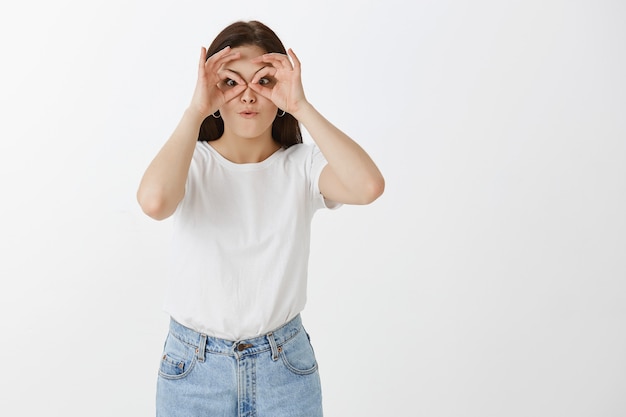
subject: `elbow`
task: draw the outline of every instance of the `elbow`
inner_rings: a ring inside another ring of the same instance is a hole
[[[384,192],[385,188],[385,181],[383,177],[381,176],[371,183],[369,189],[370,187],[370,196],[371,200],[370,203],[374,201],[380,197]]]
[[[172,209],[170,204],[168,204],[165,198],[157,193],[149,193],[139,190],[137,194],[137,200],[143,212],[154,220],[163,220],[169,217],[173,214],[175,207]]]
[[[377,199],[383,194],[385,187],[385,182],[383,176],[378,177],[368,181],[362,193],[361,200],[361,204],[365,205],[369,204],[373,202]]]

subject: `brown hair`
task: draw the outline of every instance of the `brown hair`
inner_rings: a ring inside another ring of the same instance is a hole
[[[239,21],[228,26],[219,33],[207,50],[207,59],[227,46],[233,48],[246,45],[258,46],[267,53],[279,53],[286,54],[285,47],[275,33],[268,27],[259,21],[251,21],[247,22]],[[281,117],[276,117],[272,126],[272,138],[285,149],[297,143],[302,143],[302,135],[298,121],[290,113],[286,113]],[[223,119],[209,116],[203,122],[200,128],[198,141],[211,141],[220,138],[224,131],[224,124]]]

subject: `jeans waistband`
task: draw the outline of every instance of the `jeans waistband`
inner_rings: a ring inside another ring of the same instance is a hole
[[[262,352],[266,350],[270,350],[274,353],[278,347],[294,337],[303,329],[300,314],[280,327],[263,335],[250,339],[238,341],[234,341],[208,336],[187,327],[179,323],[171,317],[169,329],[170,334],[182,341],[197,348],[201,348],[204,344],[204,350],[208,352],[222,354],[246,354]]]

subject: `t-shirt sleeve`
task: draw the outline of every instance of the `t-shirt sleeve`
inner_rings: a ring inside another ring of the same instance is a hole
[[[339,208],[342,204],[325,198],[321,193],[319,186],[319,180],[323,169],[328,163],[319,148],[314,144],[311,149],[311,166],[310,170],[311,186],[311,193],[315,208],[316,209],[325,208],[334,209]]]

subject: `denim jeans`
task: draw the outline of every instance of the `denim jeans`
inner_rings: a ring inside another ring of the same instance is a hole
[[[301,320],[298,316],[286,324],[264,336],[242,341],[230,341],[206,336],[184,326],[172,319],[162,355],[157,385],[156,411],[158,417],[173,417],[177,416],[192,417],[200,416],[221,417],[315,417],[322,416],[321,388],[317,363],[308,335],[302,325]]]

